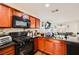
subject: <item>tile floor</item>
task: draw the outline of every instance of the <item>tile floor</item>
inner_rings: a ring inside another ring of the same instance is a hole
[[[33,55],[46,55],[46,54],[39,51],[38,51]]]

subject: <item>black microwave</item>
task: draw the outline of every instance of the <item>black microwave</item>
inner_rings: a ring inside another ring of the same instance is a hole
[[[30,20],[21,18],[22,17],[16,16],[12,16],[12,27],[17,28],[30,28]]]

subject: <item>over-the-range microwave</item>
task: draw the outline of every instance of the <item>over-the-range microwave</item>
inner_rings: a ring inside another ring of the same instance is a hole
[[[30,28],[30,20],[21,18],[22,17],[16,16],[12,16],[12,27],[17,28]]]

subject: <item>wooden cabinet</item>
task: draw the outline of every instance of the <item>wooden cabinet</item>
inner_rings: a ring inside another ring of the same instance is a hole
[[[20,17],[24,15],[24,13],[10,7],[2,4],[0,4],[0,27],[12,27],[12,17],[13,15],[18,16]],[[39,28],[40,26],[40,20],[32,16],[28,16],[30,15],[26,16],[28,15],[25,16],[30,19],[31,23],[30,29],[31,28]]]
[[[23,14],[23,13],[13,9],[12,13],[13,11],[13,15],[21,17]]]
[[[0,55],[15,55],[15,45],[11,45],[3,48],[0,48]]]
[[[46,53],[53,55],[66,55],[67,53],[67,46],[65,41],[53,39],[47,38],[39,37],[38,42],[38,49]]]
[[[54,54],[54,47],[55,47],[53,42],[48,39],[41,37],[38,39],[38,49],[46,53],[50,54]]]
[[[63,55],[67,54],[67,50],[66,43],[65,41],[55,40],[54,44],[55,46],[54,54],[57,55]]]
[[[19,17],[23,16],[23,13],[19,11],[5,5],[0,4],[0,27],[12,27],[12,15],[19,16]],[[34,28],[39,28],[40,26],[40,20],[32,16],[29,16],[29,18],[31,22],[31,26],[29,27]],[[26,15],[26,17],[27,17],[27,16]]]
[[[34,28],[40,28],[40,19],[30,16],[29,17],[29,18],[31,22],[31,26],[29,27]]]
[[[38,38],[36,38],[38,37],[34,38],[34,51],[35,53],[38,49]]]
[[[30,28],[35,28],[35,18],[31,16],[29,16],[29,20],[31,21],[31,25]]]
[[[1,4],[0,5],[0,27],[11,27],[12,23],[11,25],[12,19],[12,9]]]
[[[49,40],[45,40],[45,50],[44,51],[49,54],[54,54],[54,52],[55,48],[54,50],[55,47],[53,42]]]
[[[36,22],[36,28],[40,28],[40,19],[35,18],[37,19],[35,20]]]
[[[39,37],[41,38],[38,38],[38,49],[42,51],[44,51],[45,43],[44,39],[45,40],[43,37]]]

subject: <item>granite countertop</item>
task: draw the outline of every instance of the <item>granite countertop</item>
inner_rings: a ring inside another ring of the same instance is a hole
[[[15,44],[14,42],[10,42],[10,43],[0,46],[0,49],[2,49],[12,45],[16,45]]]
[[[48,40],[52,41],[53,40],[64,41],[68,42],[79,43],[79,41],[77,40],[73,40],[61,39],[56,39],[53,37],[45,37],[47,41]],[[76,37],[76,39],[77,39],[77,38]]]

